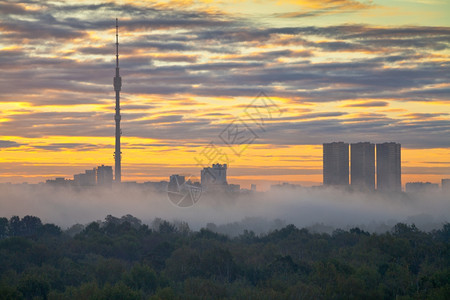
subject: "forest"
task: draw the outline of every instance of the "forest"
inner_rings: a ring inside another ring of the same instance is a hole
[[[131,215],[127,215],[120,218],[108,215],[104,221],[93,222],[85,226],[77,224],[65,230],[53,224],[43,224],[38,217],[32,216],[0,218],[0,299],[152,299],[406,299],[450,299],[450,224],[446,223],[438,230],[423,232],[414,225],[398,223],[389,231],[382,234],[369,233],[357,228],[347,230],[334,230],[332,234],[315,233],[289,225],[260,236],[251,231],[243,231],[238,237],[229,237],[204,228],[197,231],[190,230],[188,223],[177,223],[156,219],[150,227]]]

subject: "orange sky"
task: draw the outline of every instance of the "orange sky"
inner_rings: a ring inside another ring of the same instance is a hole
[[[273,183],[286,182],[314,185],[322,182],[322,143],[334,141],[356,142],[361,141],[379,142],[394,141],[402,144],[402,182],[425,181],[439,183],[442,178],[450,178],[450,50],[449,3],[444,1],[278,1],[262,4],[258,1],[119,1],[103,4],[85,0],[76,5],[69,1],[41,1],[39,5],[30,5],[16,1],[0,1],[0,110],[0,182],[41,182],[54,177],[69,177],[101,164],[114,165],[114,94],[112,83],[114,72],[114,18],[120,18],[120,61],[122,81],[122,121],[123,181],[140,181],[167,180],[172,173],[199,175],[202,163],[229,162],[229,182],[248,186],[255,182],[262,189]],[[250,127],[255,136],[237,149],[223,144],[228,127],[237,125]],[[264,111],[264,124],[257,124],[247,113],[256,107]],[[223,154],[221,159],[209,160],[204,154],[212,145]],[[256,97],[263,91],[267,97]]]

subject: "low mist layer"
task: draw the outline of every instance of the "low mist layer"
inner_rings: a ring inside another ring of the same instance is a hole
[[[276,229],[288,224],[293,224],[300,228],[305,227],[318,231],[329,231],[333,228],[349,229],[356,226],[372,232],[386,231],[398,222],[415,223],[421,230],[429,230],[440,227],[445,223],[450,221],[450,200],[448,195],[438,192],[416,195],[410,195],[403,193],[391,194],[351,192],[328,188],[324,189],[302,188],[293,190],[285,189],[263,193],[242,194],[236,197],[224,196],[223,197],[203,195],[194,206],[183,208],[178,207],[171,203],[165,193],[159,193],[146,188],[122,186],[109,189],[96,188],[75,190],[77,189],[24,185],[5,185],[0,187],[0,216],[5,217],[31,215],[38,216],[44,222],[53,223],[65,228],[77,223],[85,224],[98,220],[102,220],[108,215],[119,216],[131,214],[149,225],[156,217],[171,221],[186,221],[192,229],[197,230],[203,226],[215,231],[235,235],[246,229],[261,233]]]

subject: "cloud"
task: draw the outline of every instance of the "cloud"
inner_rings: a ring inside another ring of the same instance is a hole
[[[90,112],[22,112],[22,113],[9,116],[8,120],[2,123],[0,127],[0,134],[6,136],[35,137],[33,138],[48,136],[103,136],[108,130],[106,125],[106,132],[102,134],[105,129],[105,122],[112,119],[112,113],[111,118],[106,114]]]
[[[406,113],[408,114],[403,114],[402,116],[413,119],[426,119],[449,115],[449,113]]]
[[[386,101],[363,101],[365,102],[361,102],[348,104],[343,105],[343,107],[380,107],[389,106],[389,103]]]
[[[312,51],[296,51],[285,49],[287,50],[272,51],[258,52],[247,55],[235,55],[230,58],[235,59],[249,61],[262,61],[267,62],[283,58],[302,58],[314,56],[313,55]]]
[[[329,14],[345,13],[363,10],[375,7],[373,1],[339,0],[299,0],[301,1],[286,0],[282,1],[283,2],[293,3],[301,6],[307,9],[297,12],[291,12],[287,13],[275,14],[276,17],[285,18],[295,18],[314,17]]]
[[[145,104],[122,104],[121,106],[124,111],[142,110],[146,110],[151,109],[156,107],[155,105]]]
[[[86,34],[83,32],[69,27],[57,26],[53,26],[45,22],[51,22],[52,24],[52,20],[27,21],[23,20],[19,21],[19,20],[10,21],[12,20],[2,20],[0,23],[0,29],[3,33],[4,38],[8,40],[21,38],[22,39],[36,39],[40,40],[44,39],[49,40],[53,39],[62,40],[66,40],[86,37]]]
[[[10,14],[19,15],[28,14],[29,12],[24,6],[24,5],[13,3],[9,3],[4,1],[0,1],[0,14]]]
[[[360,6],[364,7],[369,6],[372,1],[368,1],[346,0],[282,0],[283,3],[283,1],[296,4],[304,7],[317,8],[322,8],[338,6],[360,7]]]
[[[41,150],[54,151],[64,151],[68,150],[85,151],[90,151],[95,150],[99,148],[104,148],[104,146],[85,143],[49,143],[51,144],[43,145],[36,145],[32,146],[33,148]]]
[[[22,145],[14,141],[4,140],[0,140],[0,149],[5,148],[14,148],[19,147]]]
[[[313,113],[303,114],[299,116],[302,119],[314,119],[318,118],[335,117],[342,116],[348,114],[344,112],[323,112],[321,113]]]
[[[401,136],[403,142],[412,147],[434,147],[447,145],[440,137],[448,133],[448,115],[418,115],[409,108],[411,101],[424,103],[448,100],[450,76],[447,50],[450,44],[450,31],[449,27],[344,25],[336,26],[275,26],[230,14],[165,5],[120,4],[112,2],[93,4],[71,4],[40,1],[27,11],[21,3],[12,4],[2,1],[1,26],[3,48],[0,52],[0,64],[4,76],[0,78],[0,103],[23,102],[30,110],[58,106],[59,113],[7,112],[7,118],[1,123],[0,133],[5,136],[39,137],[50,136],[110,136],[114,126],[112,121],[114,97],[112,78],[114,74],[114,19],[117,14],[120,22],[120,64],[123,83],[123,129],[126,136],[161,139],[161,144],[177,139],[187,143],[201,138],[206,141],[217,135],[221,128],[216,122],[229,120],[246,100],[255,97],[262,90],[275,99],[281,99],[280,104],[290,115],[273,121],[272,130],[261,142],[272,144],[293,144],[322,143],[324,138],[348,136],[352,139],[368,136],[376,140]],[[373,2],[341,0],[300,2],[309,9],[306,13],[323,10],[334,12],[373,7]],[[389,106],[392,101],[405,110],[401,114],[353,116],[343,111],[332,111],[328,106],[335,101],[340,108],[364,109]],[[59,151],[58,145],[49,145],[48,149]],[[312,111],[301,111],[307,102]],[[426,137],[418,139],[417,132],[427,133]],[[202,104],[204,116],[197,109]],[[414,119],[428,122],[413,123]],[[90,112],[77,111],[92,108]]]
[[[173,62],[184,62],[195,63],[199,58],[199,56],[197,55],[190,55],[172,54],[157,54],[159,55],[154,55],[152,58],[155,60]]]

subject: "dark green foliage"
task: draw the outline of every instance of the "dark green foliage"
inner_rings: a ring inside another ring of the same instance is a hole
[[[7,286],[0,286],[0,300],[16,300],[23,299],[23,297],[22,295],[16,288]]]
[[[62,234],[61,228],[53,224],[45,224],[39,228],[39,234],[43,235],[54,236],[58,236]]]
[[[28,216],[24,217],[0,218],[0,299],[150,299],[154,300],[187,299],[450,299],[450,225],[446,224],[439,230],[427,233],[421,231],[413,225],[398,223],[391,231],[381,235],[373,234],[354,228],[348,231],[336,230],[331,234],[314,234],[291,225],[263,236],[258,236],[248,231],[233,239],[207,229],[191,232],[186,224],[175,224],[159,219],[153,223],[153,231],[130,214],[121,218],[107,216],[104,222],[94,222],[85,227],[80,225],[65,232],[53,224],[42,224],[39,218]]]
[[[210,299],[212,300],[217,299],[224,299],[227,295],[227,290],[224,284],[219,282],[208,279],[193,278],[189,278],[184,281],[183,290],[183,299]]]
[[[0,240],[8,236],[8,219],[6,218],[0,218]]]
[[[35,297],[39,299],[47,299],[48,294],[50,289],[50,285],[46,279],[41,276],[33,274],[31,275],[27,274],[22,277],[19,282],[17,288],[22,294],[25,299],[34,299]]]
[[[120,260],[114,258],[110,258],[106,259],[101,256],[97,261],[94,272],[95,272],[95,276],[100,286],[103,286],[108,283],[113,285],[117,283],[121,280],[122,276],[125,272],[125,268],[124,263]]]
[[[96,299],[101,300],[140,300],[141,296],[139,292],[134,290],[123,283],[119,283],[113,286],[107,285],[101,290],[97,293],[97,297],[95,297]]]
[[[163,221],[163,222],[159,224],[159,232],[163,234],[168,234],[175,233],[177,230],[177,228],[172,224],[166,221]]]
[[[21,231],[21,222],[19,217],[17,216],[12,216],[9,221],[9,228],[8,232],[10,236],[15,236],[20,235]]]
[[[224,242],[228,240],[227,236],[214,232],[204,228],[201,228],[199,232],[195,234],[195,237],[199,239],[210,239],[214,240],[223,241]]]
[[[220,245],[208,240],[196,240],[189,246],[185,246],[175,250],[167,261],[166,266],[166,271],[169,276],[178,280],[184,280],[190,277],[195,276],[207,278],[212,278],[227,281],[233,280],[236,276],[236,266],[233,260],[232,254],[227,249],[223,249]]]
[[[135,290],[141,290],[146,293],[153,293],[158,286],[158,278],[156,272],[148,266],[144,265],[135,264],[128,273],[124,274],[123,280],[127,286]]]

